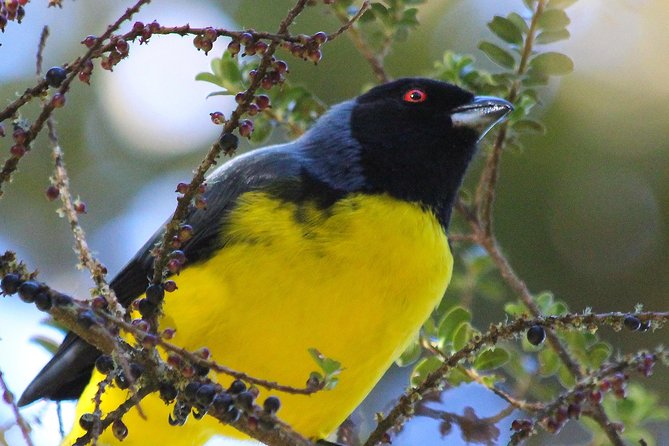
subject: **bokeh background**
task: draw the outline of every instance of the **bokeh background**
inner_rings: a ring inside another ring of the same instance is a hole
[[[669,291],[669,21],[669,7],[660,0],[582,0],[569,8],[571,39],[552,46],[573,58],[576,71],[546,87],[536,116],[547,124],[548,134],[524,138],[524,150],[505,154],[495,210],[496,233],[507,256],[533,291],[552,290],[574,310],[631,311],[637,302],[652,310],[667,311]],[[88,214],[81,219],[93,249],[113,274],[175,208],[174,184],[187,178],[219,131],[209,120],[208,112],[229,110],[232,104],[224,97],[205,98],[216,87],[193,80],[226,45],[220,38],[208,57],[194,49],[190,38],[154,36],[148,45],[131,45],[130,57],[109,73],[96,67],[90,87],[76,82],[64,109],[55,114],[73,189],[88,204]],[[76,270],[71,235],[44,194],[52,164],[46,140],[40,139],[25,158],[0,204],[0,250],[12,249],[51,286],[85,297],[91,284],[88,274]],[[64,1],[64,9],[46,8],[46,1],[32,0],[22,25],[10,22],[0,40],[0,98],[5,104],[34,83],[35,54],[42,25],[48,24],[52,32],[45,51],[45,67],[61,64],[84,52],[80,41],[88,34],[100,34],[125,8],[127,2]],[[475,55],[479,68],[496,69],[476,47],[481,38],[493,38],[484,24],[494,15],[521,10],[521,0],[429,0],[418,15],[422,25],[393,50],[386,63],[393,77],[427,74],[446,49]],[[148,22],[156,18],[162,25],[190,25],[273,30],[292,2],[288,0],[177,1],[158,0],[143,9],[136,19]],[[29,339],[38,334],[58,339],[61,334],[40,324],[43,314],[13,298],[0,301],[0,369],[11,388],[19,394],[50,356]],[[303,84],[329,104],[357,95],[372,79],[371,71],[345,36],[324,47],[324,58],[318,66],[288,58],[291,82]],[[38,445],[57,444],[58,431],[54,405],[39,403],[25,411],[29,419],[37,418],[35,440]],[[451,394],[449,410],[457,411],[479,399],[480,416],[491,415],[504,406],[493,396],[472,385]],[[363,425],[372,423],[370,413],[381,409],[406,381],[406,372],[394,370],[366,404],[367,412],[357,416]],[[621,353],[667,341],[666,332],[635,334],[606,332],[601,333]],[[295,32],[333,31],[339,24],[321,7],[310,10],[297,21]],[[395,444],[442,444],[434,423],[412,423]],[[669,401],[667,370],[661,368],[646,384]],[[487,320],[504,320],[502,306],[493,309],[485,301]],[[669,444],[668,426],[657,425],[659,444]],[[584,440],[577,430],[558,441],[570,445]],[[23,443],[16,429],[8,430],[5,440],[11,445]],[[8,408],[0,404],[0,427],[12,422]],[[7,153],[12,138],[0,139],[0,152]],[[72,421],[71,407],[63,408],[66,425]],[[473,179],[483,163],[479,157],[469,177]],[[447,443],[461,442],[455,428]],[[556,445],[554,436],[536,441]],[[272,138],[279,142],[284,136],[277,131]],[[23,111],[29,118],[35,107]]]

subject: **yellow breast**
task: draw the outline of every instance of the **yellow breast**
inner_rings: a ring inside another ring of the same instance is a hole
[[[226,246],[208,260],[185,269],[177,279],[179,290],[167,296],[161,326],[178,329],[174,342],[191,350],[207,346],[217,362],[262,378],[300,387],[304,385],[310,372],[319,369],[307,351],[312,348],[340,362],[343,368],[338,385],[332,390],[304,396],[262,391],[260,401],[270,393],[279,396],[283,404],[278,416],[307,437],[323,438],[338,426],[364,398],[405,347],[441,298],[450,279],[452,259],[444,231],[433,214],[417,205],[397,200],[385,195],[355,195],[340,200],[328,209],[278,201],[261,192],[251,192],[243,195],[225,230]],[[124,418],[131,434],[122,444],[147,444],[141,439],[147,434],[155,444],[194,444],[224,430],[212,420],[190,421],[182,428],[169,427],[166,421],[170,408],[152,395],[141,405],[150,422],[142,421],[133,411]],[[90,400],[96,387],[89,385],[78,407],[78,414],[92,410]],[[104,405],[108,411],[124,398],[117,390],[106,394]],[[223,384],[230,381],[224,377],[217,377]],[[110,435],[102,437],[111,443]]]

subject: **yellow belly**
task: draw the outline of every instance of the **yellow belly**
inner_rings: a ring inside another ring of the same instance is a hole
[[[246,193],[230,221],[227,246],[206,262],[186,269],[176,279],[180,290],[167,295],[161,326],[177,328],[177,334],[173,342],[190,350],[208,346],[217,362],[261,378],[299,387],[304,386],[310,372],[319,369],[308,352],[311,347],[343,364],[338,385],[332,390],[304,396],[262,391],[259,402],[270,393],[279,396],[283,404],[278,416],[304,435],[313,438],[325,438],[355,409],[402,351],[441,298],[450,279],[452,259],[445,234],[433,214],[416,205],[400,201],[384,195],[356,195],[341,200],[325,211],[309,206],[298,211],[295,204],[276,201],[259,192]],[[191,418],[184,427],[171,427],[166,423],[170,408],[152,394],[141,403],[149,421],[141,420],[134,409],[123,418],[130,431],[123,445],[156,444],[184,445],[201,444],[212,435],[230,432],[208,417],[198,422]],[[123,392],[111,388],[103,397],[103,411],[113,410],[125,397]],[[91,399],[97,386],[89,385],[79,403],[76,415],[92,411]],[[99,444],[114,444],[112,435],[105,432]],[[70,442],[82,433],[77,426],[68,438]],[[218,376],[219,382],[228,383],[228,377]]]

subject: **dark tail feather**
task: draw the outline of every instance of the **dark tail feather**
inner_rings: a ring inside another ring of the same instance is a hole
[[[24,406],[42,398],[47,398],[53,400],[77,399],[83,391],[90,379],[96,358],[101,354],[97,349],[84,341],[75,334],[70,332],[65,338],[55,355],[44,367],[25,390],[18,402],[18,406]]]

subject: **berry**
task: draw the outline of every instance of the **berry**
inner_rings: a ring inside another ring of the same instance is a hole
[[[20,158],[25,155],[25,154],[27,150],[25,146],[21,144],[15,144],[10,148],[10,152],[12,156],[16,158]]]
[[[96,43],[97,41],[98,40],[96,36],[90,35],[80,42],[88,48],[92,48]]]
[[[593,404],[598,404],[601,402],[602,398],[602,393],[599,391],[592,391],[588,396],[589,401]]]
[[[52,307],[52,302],[50,296],[45,291],[41,291],[36,294],[34,301],[37,308],[42,311],[47,311]]]
[[[256,104],[260,110],[265,110],[265,109],[270,107],[271,105],[269,96],[262,94],[257,96],[256,95],[255,102]]]
[[[173,338],[176,332],[177,331],[173,328],[165,328],[161,333],[161,337],[164,339],[169,340]],[[169,356],[168,359],[170,358]]]
[[[35,298],[41,287],[41,286],[38,282],[30,280],[23,283],[19,286],[18,290],[19,296],[21,300],[27,303],[31,303],[35,301]]]
[[[242,45],[247,46],[253,42],[253,35],[247,32],[243,32],[245,33],[241,33],[239,37],[239,41]]]
[[[279,73],[284,73],[288,71],[288,66],[286,62],[282,60],[279,60],[274,63],[274,69]]]
[[[233,423],[237,421],[240,417],[241,413],[240,412],[235,406],[229,408],[224,417],[226,422],[231,423]]]
[[[74,205],[74,209],[77,214],[83,214],[87,213],[87,207],[85,203],[79,200],[75,200]]]
[[[623,323],[625,327],[632,331],[636,331],[640,329],[641,325],[641,323],[640,319],[636,317],[631,315],[627,315],[624,319]]]
[[[156,21],[154,19],[154,21],[148,24],[147,26],[149,30],[152,34],[160,31],[160,24]]]
[[[120,441],[122,441],[127,437],[128,433],[128,429],[126,425],[119,419],[120,420],[115,420],[112,424],[112,431],[114,436]]]
[[[25,144],[28,135],[26,131],[22,127],[18,127],[13,130],[12,136],[16,144],[21,144],[21,145]]]
[[[311,41],[315,42],[316,44],[321,45],[327,42],[328,38],[327,34],[324,32],[317,32],[311,36]]]
[[[196,393],[195,398],[198,403],[204,406],[208,406],[212,403],[214,398],[216,394],[215,386],[211,384],[205,384],[200,386]]]
[[[194,401],[196,397],[196,395],[198,391],[201,386],[201,384],[197,382],[189,382],[185,387],[183,391],[183,394],[186,399],[190,401]]]
[[[156,314],[157,306],[156,304],[152,302],[145,298],[146,299],[140,299],[138,303],[138,309],[143,319],[150,318]]]
[[[214,28],[210,27],[206,27],[204,31],[204,37],[208,40],[213,42],[218,38],[217,32]]]
[[[527,334],[527,340],[533,345],[537,346],[542,343],[545,339],[546,334],[544,328],[539,325],[534,325],[528,329]]]
[[[84,413],[79,419],[79,424],[84,431],[88,431],[94,426],[95,422],[99,420],[94,414],[90,413]]]
[[[183,267],[183,262],[182,262],[177,259],[172,259],[168,261],[167,266],[168,271],[173,274],[179,274]]]
[[[167,403],[171,402],[177,397],[178,393],[177,389],[170,383],[162,383],[160,386],[159,391],[161,399]]]
[[[47,188],[45,192],[46,196],[49,201],[53,201],[57,199],[59,197],[60,193],[59,189],[55,186],[52,185]]]
[[[228,44],[227,50],[233,57],[235,56],[240,52],[241,48],[241,47],[240,43],[234,40]]]
[[[101,373],[105,375],[109,374],[114,368],[114,363],[112,357],[108,355],[101,355],[96,359],[95,364],[96,369]]]
[[[243,381],[239,380],[234,380],[228,389],[228,392],[234,395],[238,394],[245,391],[246,389],[246,385]]]
[[[91,307],[95,309],[105,309],[108,307],[108,303],[104,297],[102,296],[95,296],[91,301]]]
[[[61,67],[51,67],[46,73],[45,78],[47,82],[50,87],[56,88],[60,87],[62,83],[66,78],[67,74],[66,70]]]
[[[230,409],[233,404],[233,398],[227,393],[223,392],[217,394],[214,398],[212,404],[216,411],[226,411]]]
[[[263,404],[263,408],[266,413],[272,414],[276,413],[279,409],[281,405],[279,398],[274,396],[269,396],[271,397],[266,398]]]
[[[249,104],[247,112],[250,116],[254,116],[258,114],[259,110],[260,110],[257,104],[252,104]]]
[[[250,137],[250,136],[253,131],[253,122],[249,120],[245,120],[241,122],[239,126],[239,130],[240,136],[245,137]]]
[[[191,225],[185,224],[180,227],[178,235],[179,239],[183,242],[187,241],[192,237],[193,233],[193,229]]]
[[[646,321],[642,322],[638,330],[638,331],[643,332],[648,331],[650,328],[650,321]]]
[[[235,100],[237,104],[240,104],[244,102],[245,92],[240,92],[235,95]]]
[[[65,105],[66,99],[64,95],[60,93],[55,93],[52,97],[51,101],[51,105],[55,108],[61,108]]]
[[[153,304],[157,305],[161,303],[164,298],[164,287],[160,284],[152,284],[147,287],[145,293],[146,299]]]
[[[130,384],[123,371],[121,371],[115,376],[114,381],[114,382],[119,389],[124,390],[129,388]]]
[[[17,292],[21,284],[21,277],[17,274],[11,273],[5,275],[0,282],[0,287],[5,295],[11,295]]]
[[[166,292],[172,292],[176,291],[177,287],[176,282],[175,282],[172,280],[168,280],[163,283],[163,286]]]
[[[246,411],[252,411],[255,397],[250,391],[245,391],[238,394],[236,398],[236,404],[239,409]]]
[[[210,117],[212,122],[217,125],[220,125],[225,123],[225,116],[222,112],[218,111],[216,112],[210,113]]]
[[[132,27],[133,32],[137,33],[141,33],[144,29],[145,26],[143,22],[139,21],[138,21],[133,24],[133,29]]]
[[[122,55],[127,55],[127,54],[129,50],[129,45],[125,39],[120,38],[116,41],[115,45],[115,48],[118,53]]]
[[[310,61],[316,64],[320,61],[322,57],[322,53],[321,51],[317,49],[312,49],[314,50],[308,50],[306,53],[306,58]]]
[[[259,41],[255,43],[255,50],[257,54],[263,54],[267,51],[268,47],[268,45],[266,42],[262,41]]]

